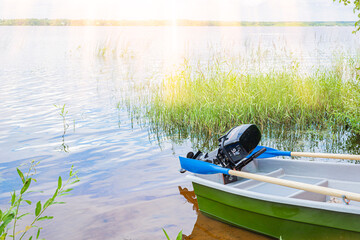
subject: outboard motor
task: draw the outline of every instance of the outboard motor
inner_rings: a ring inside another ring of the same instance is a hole
[[[233,128],[228,131],[225,135],[219,138],[219,148],[209,153],[203,153],[199,150],[195,155],[192,151],[187,154],[187,158],[191,158],[200,160],[216,164],[229,169],[241,170],[243,167],[265,151],[266,149],[262,149],[248,158],[244,159],[253,151],[260,141],[261,137],[261,133],[257,126],[253,124],[245,124]],[[236,177],[232,176],[224,175],[224,184],[231,182],[236,181]]]

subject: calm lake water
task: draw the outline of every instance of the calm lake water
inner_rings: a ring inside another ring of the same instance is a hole
[[[199,213],[190,182],[179,171],[178,156],[193,150],[193,143],[185,139],[178,144],[165,137],[160,143],[146,126],[141,127],[129,117],[125,107],[120,105],[121,99],[131,93],[129,89],[146,80],[157,82],[183,62],[184,57],[199,62],[206,62],[213,53],[241,54],[250,55],[254,48],[271,53],[264,56],[264,64],[270,65],[288,61],[289,57],[297,59],[306,70],[314,65],[329,66],[337,53],[355,54],[360,48],[359,36],[351,34],[352,27],[126,27],[0,27],[0,150],[0,208],[8,206],[11,190],[19,189],[20,181],[15,168],[34,159],[41,162],[37,169],[37,183],[32,184],[32,189],[45,192],[29,194],[30,200],[46,200],[56,188],[59,174],[65,179],[72,164],[79,171],[80,183],[76,184],[73,195],[64,197],[65,205],[57,205],[48,210],[47,215],[54,215],[55,219],[43,223],[42,237],[49,239],[166,239],[161,228],[165,228],[172,238],[182,229],[186,239],[268,239],[262,236],[226,225],[210,219]],[[330,132],[319,132],[313,129],[306,131],[265,129],[262,144],[284,150],[313,151],[341,153],[359,153],[360,137],[337,128]],[[65,120],[68,127],[64,129],[63,119],[60,115],[60,109],[56,107],[65,105]]]

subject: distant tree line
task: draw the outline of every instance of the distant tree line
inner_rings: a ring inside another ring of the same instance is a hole
[[[71,24],[71,20],[65,19],[41,19],[32,18],[28,19],[4,19],[0,20],[0,25],[5,26],[70,26]]]
[[[173,25],[173,22],[168,20],[99,20],[81,20],[59,19],[41,19],[31,18],[29,19],[0,19],[0,26],[169,26]],[[259,22],[243,21],[239,22],[235,21],[205,21],[183,20],[177,20],[176,23],[177,26],[354,26],[355,21],[319,21],[303,22],[299,21],[287,22]]]

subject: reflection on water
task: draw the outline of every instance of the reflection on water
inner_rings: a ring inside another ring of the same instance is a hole
[[[261,144],[283,150],[292,151],[320,152],[335,153],[343,153],[360,154],[360,136],[342,128],[335,129],[331,129],[316,127],[305,129],[300,129],[295,126],[291,127],[287,126],[287,127],[271,129],[271,127],[262,129],[263,137]]]
[[[200,212],[194,191],[190,191],[186,188],[182,188],[181,186],[178,186],[179,192],[187,201],[189,203],[193,205],[193,210],[197,213],[197,218],[195,223],[193,229],[189,235],[183,234],[183,239],[186,240],[194,239],[199,240],[241,240],[239,239],[248,240],[258,240],[273,239],[268,237],[255,233],[235,227],[229,225],[210,218],[206,216]]]
[[[262,139],[259,145],[271,147],[283,151],[310,152],[316,152],[350,154],[360,154],[360,136],[343,128],[333,129],[324,127],[310,127],[305,129],[296,125],[287,125],[282,127],[281,126],[269,126],[261,128],[262,135]],[[181,144],[190,139],[193,149],[196,150],[207,151],[216,149],[219,143],[217,139],[225,133],[212,133],[212,132],[193,129],[170,126],[167,124],[161,124],[161,122],[151,122],[151,121],[145,124],[149,130],[149,135],[153,137],[152,140],[156,141],[160,144],[169,140],[178,144]]]
[[[178,186],[179,192],[187,201],[189,203],[193,205],[193,209],[197,214],[199,213],[199,209],[198,204],[195,193],[194,191],[189,191],[186,187],[182,188],[181,186]]]

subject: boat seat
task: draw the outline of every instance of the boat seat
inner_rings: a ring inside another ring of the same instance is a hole
[[[278,185],[254,180],[250,180],[243,182],[237,184],[232,187],[240,188],[242,189],[259,193],[274,195],[278,196],[294,198],[304,199],[316,201],[326,201],[326,196],[297,189]],[[328,179],[299,176],[285,174],[284,170],[281,168],[266,174],[264,174],[265,176],[276,177],[283,179],[288,180],[316,185],[323,186],[328,186]]]
[[[302,190],[298,190],[298,191],[287,197],[291,198],[295,198],[299,199],[316,201],[325,202],[327,201],[327,196],[322,194],[315,193]],[[328,187],[328,180],[324,179],[323,180],[319,182],[314,184],[314,185]]]
[[[250,179],[244,179],[239,178],[238,182],[232,183],[232,187],[238,188],[241,189],[248,189],[257,185],[261,184],[263,182],[259,181]],[[265,173],[257,172],[256,174],[272,177],[279,177],[284,174],[284,170],[281,168],[278,169],[273,171],[269,173]]]

